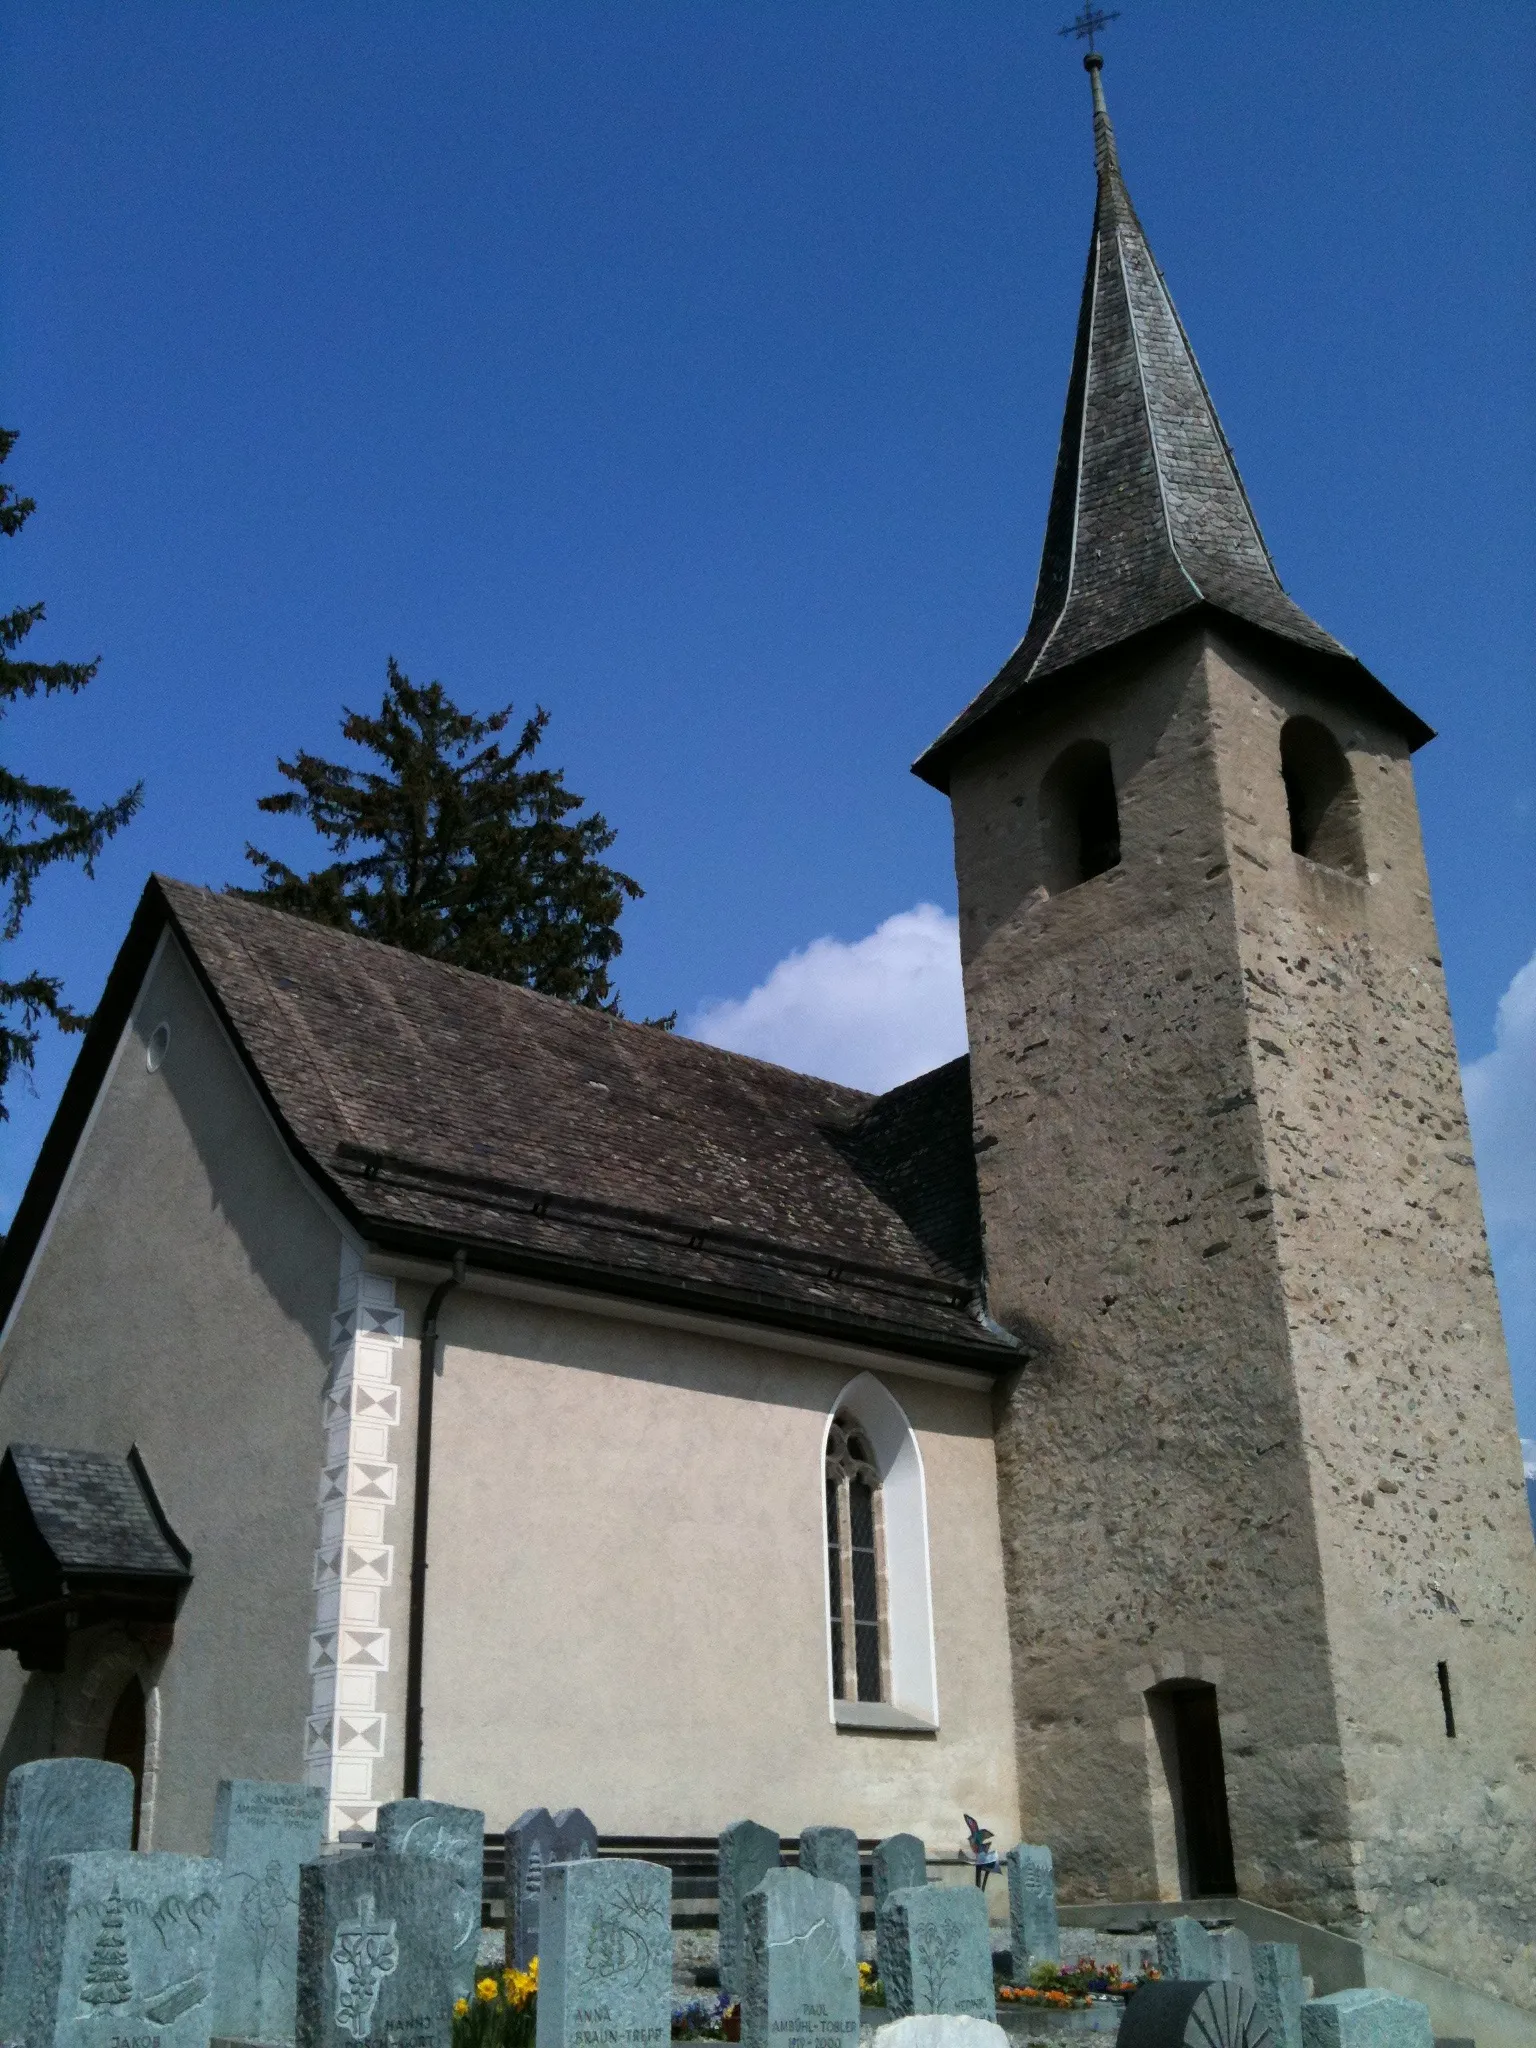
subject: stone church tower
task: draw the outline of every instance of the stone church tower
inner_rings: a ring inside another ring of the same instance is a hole
[[[1536,1558],[1414,798],[1410,758],[1430,729],[1282,591],[1189,345],[1122,182],[1095,55],[1090,57],[1099,184],[1094,230],[1038,587],[1026,637],[997,677],[916,764],[952,801],[990,1309],[1030,1350],[997,1416],[1024,1830],[1054,1845],[1065,1897],[1156,1898],[1232,1892],[1315,1918],[1526,2005],[1536,1997]]]

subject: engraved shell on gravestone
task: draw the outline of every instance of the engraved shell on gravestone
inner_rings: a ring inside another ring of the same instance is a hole
[[[887,2009],[894,2019],[915,2014],[953,2014],[993,2020],[996,2007],[988,1915],[983,1892],[974,1886],[927,1885],[890,1893],[877,1915],[877,1950]]]
[[[539,1951],[539,1912],[545,1869],[554,1861],[555,1821],[547,1808],[526,1809],[506,1830],[504,1835],[506,1912],[505,1927],[505,1957],[508,1967],[524,1971]]]
[[[871,1856],[872,1891],[876,1914],[891,1892],[919,1887],[927,1883],[927,1862],[925,1845],[921,1839],[909,1833],[901,1833],[878,1842]]]
[[[207,2048],[211,2030],[213,1981],[221,1897],[221,1872],[216,1860],[205,1858],[114,1850],[87,1852],[50,1860],[44,1879],[42,1909],[35,1926],[32,2004],[24,2039],[33,2048],[141,2048],[152,2041],[170,2048]]]
[[[0,2041],[19,2041],[30,2020],[32,1997],[33,1928],[42,1906],[45,1868],[52,1857],[93,1850],[131,1850],[134,1789],[132,1775],[123,1766],[93,1759],[60,1757],[19,1765],[7,1776],[0,1822]]]
[[[1010,1943],[1014,1981],[1026,1983],[1029,1970],[1040,1962],[1061,1962],[1061,1939],[1057,1911],[1052,1854],[1048,1846],[1020,1843],[1008,1852],[1005,1862],[1009,1901]]]
[[[540,1909],[542,1938],[536,2032],[537,2048],[663,2048],[670,2039],[673,1950],[671,1919],[671,1872],[662,1866],[634,1859],[590,1858],[549,1867]]]
[[[733,1999],[742,1998],[744,1985],[744,1901],[769,1870],[780,1867],[780,1841],[777,1833],[750,1819],[730,1823],[718,1836],[717,1894],[719,1937],[719,1976],[722,1989]]]
[[[858,1923],[854,1904],[844,1886],[794,1869],[770,1869],[745,1901],[741,2040],[744,2048],[857,2048],[860,2026],[858,1970]]]
[[[452,1867],[431,1857],[373,1852],[323,1857],[304,1866],[300,1875],[298,1998],[296,2039],[299,2048],[353,2048],[354,2043],[371,2042],[393,2048],[450,2048],[454,1999],[457,1995],[456,1931],[457,1885]]]
[[[1243,1984],[1226,1980],[1209,1982],[1175,1981],[1143,1985],[1128,2001],[1118,2035],[1117,2048],[1275,2048],[1268,2028],[1260,2016],[1249,1988]]]
[[[485,1823],[483,1811],[430,1800],[404,1799],[380,1805],[376,1819],[375,1848],[378,1854],[422,1856],[438,1862],[451,1872],[454,1884],[454,1958],[456,1973],[456,1996],[467,1996],[473,1989],[482,1916]]]
[[[216,1794],[212,1849],[223,1870],[223,1897],[216,1954],[212,2031],[216,2037],[277,2044],[293,2043],[296,2026],[299,1868],[320,1854],[326,1808],[325,1790],[310,1785],[224,1779]]]

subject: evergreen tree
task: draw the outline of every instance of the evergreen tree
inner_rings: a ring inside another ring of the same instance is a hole
[[[39,874],[58,861],[80,862],[89,876],[105,843],[124,826],[141,805],[141,783],[112,802],[96,808],[80,803],[68,788],[34,782],[0,764],[0,946],[17,939]],[[0,979],[0,1121],[6,1117],[3,1095],[13,1068],[31,1068],[44,1018],[68,1032],[84,1031],[90,1020],[64,1003],[60,979],[32,971],[15,980]],[[42,602],[0,614],[0,717],[16,699],[82,690],[96,674],[100,663],[40,663],[17,658],[16,650],[46,614]],[[0,536],[15,536],[35,509],[35,500],[17,496],[9,484],[0,483]],[[0,428],[0,465],[5,462],[18,436]]]
[[[390,657],[386,691],[377,716],[347,711],[342,736],[375,757],[379,768],[346,766],[302,751],[278,768],[297,787],[258,800],[265,812],[305,816],[339,858],[305,876],[249,844],[246,857],[263,873],[261,888],[236,892],[332,926],[619,1015],[608,969],[623,944],[615,926],[624,903],[644,893],[631,878],[601,862],[615,835],[600,812],[573,818],[585,800],[566,788],[561,770],[528,767],[549,722],[542,708],[524,723],[513,747],[504,751],[497,738],[512,720],[511,706],[482,719],[453,705],[438,681],[417,688]]]
[[[88,1959],[79,1995],[80,2001],[89,2006],[112,2008],[128,2003],[133,1995],[129,1958],[124,1933],[124,1913],[118,1884],[115,1879],[104,1907],[101,1926]]]

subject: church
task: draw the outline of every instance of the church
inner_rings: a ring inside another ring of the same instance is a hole
[[[149,881],[0,1260],[0,1769],[50,1754],[116,1755],[136,1769],[141,1846],[205,1852],[219,1777],[306,1778],[326,1789],[332,1835],[370,1827],[379,1802],[412,1793],[483,1807],[495,1829],[529,1806],[581,1805],[605,1835],[703,1837],[747,1813],[789,1834],[814,1821],[957,1844],[963,1815],[1052,1848],[1063,1900],[1253,1899],[1536,2010],[1536,1552],[1415,805],[1411,757],[1432,732],[1279,583],[1186,335],[1127,193],[1093,54],[1097,204],[1034,606],[1017,651],[915,764],[953,811],[969,1055],[877,1097],[587,1010],[180,882]]]

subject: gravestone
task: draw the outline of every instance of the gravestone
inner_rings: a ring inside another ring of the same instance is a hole
[[[36,1918],[41,1909],[44,1872],[49,1858],[89,1850],[129,1850],[132,1844],[134,1785],[131,1773],[122,1766],[85,1758],[60,1758],[19,1765],[8,1773],[0,1822],[0,2041],[20,2041],[30,2019]]]
[[[545,1870],[555,1859],[555,1822],[547,1808],[527,1809],[505,1831],[505,1881],[506,1895],[505,1954],[508,1967],[525,1971],[539,1949],[539,1914]]]
[[[1351,1989],[1303,2004],[1301,2022],[1303,2048],[1434,2048],[1434,2038],[1428,2009],[1424,2004],[1376,1989]]]
[[[1252,1950],[1254,1991],[1259,2013],[1270,2029],[1273,2048],[1302,2048],[1301,2009],[1305,1999],[1300,1949],[1295,1943],[1257,1943]]]
[[[456,1996],[468,1996],[473,1989],[482,1913],[484,1853],[484,1815],[482,1811],[430,1800],[402,1799],[379,1806],[375,1834],[376,1853],[427,1857],[452,1873],[454,1888],[454,1934],[452,1956]]]
[[[719,1937],[719,1970],[721,1986],[733,2000],[742,1998],[744,1987],[744,1901],[769,1871],[779,1866],[780,1855],[778,1834],[748,1819],[731,1823],[718,1837],[718,1866],[717,1889]]]
[[[1234,1926],[1210,1931],[1209,1936],[1215,1966],[1213,1974],[1217,1979],[1242,1983],[1254,1990],[1254,1970],[1251,1944],[1248,1935]]]
[[[293,2043],[296,2023],[299,1867],[320,1854],[327,1800],[322,1787],[227,1779],[220,1782],[216,1796],[212,1851],[223,1872],[222,1903],[216,1957],[211,2029],[215,2036],[265,2043]]]
[[[858,1914],[845,1886],[795,1869],[770,1869],[745,1899],[741,2041],[744,2048],[859,2048]]]
[[[976,1887],[925,1885],[891,1893],[877,1914],[877,1950],[887,2009],[896,2018],[917,2014],[967,2015],[992,2020],[996,2009],[988,1917],[984,1894]]]
[[[303,1867],[300,1879],[297,2048],[353,2048],[354,2043],[371,2042],[390,2048],[450,2048],[454,2002],[460,1981],[454,1954],[459,1889],[451,1866],[426,1855],[362,1853],[321,1858]]]
[[[876,1914],[891,1892],[919,1887],[927,1883],[926,1849],[921,1839],[911,1834],[903,1833],[884,1839],[876,1845],[871,1857],[872,1889]]]
[[[1026,1983],[1030,1970],[1040,1962],[1061,1963],[1061,1939],[1057,1914],[1052,1855],[1048,1846],[1019,1844],[1009,1851],[1005,1861],[1009,1898],[1010,1943],[1014,1981]]]
[[[813,1826],[802,1830],[799,1840],[799,1867],[811,1875],[842,1884],[849,1892],[858,1911],[861,1883],[858,1837],[852,1829],[829,1826]]]
[[[1198,1920],[1187,1915],[1157,1922],[1158,1968],[1163,1978],[1172,1980],[1205,1981],[1216,1979],[1218,1974],[1211,1936]]]
[[[88,1852],[53,1859],[46,1867],[40,1912],[33,1931],[32,2004],[24,2034],[29,2048],[98,2048],[105,2042],[136,2048],[141,2041],[162,2048],[209,2048],[221,1888],[219,1864],[208,1858],[117,1850]]]
[[[574,1862],[596,1858],[598,1854],[598,1835],[595,1825],[580,1808],[558,1810],[553,1816],[554,1836],[554,1862]]]
[[[995,2020],[956,2015],[916,2014],[886,2023],[874,2031],[872,2048],[1008,2048],[1009,2036]]]
[[[1127,2003],[1117,2038],[1116,2048],[1268,2048],[1267,2034],[1247,1986],[1233,1981],[1178,1981],[1144,1984]]]
[[[588,1859],[549,1866],[542,1897],[536,2048],[665,2048],[670,2039],[673,1951],[670,1872],[663,1866],[631,1859]]]

